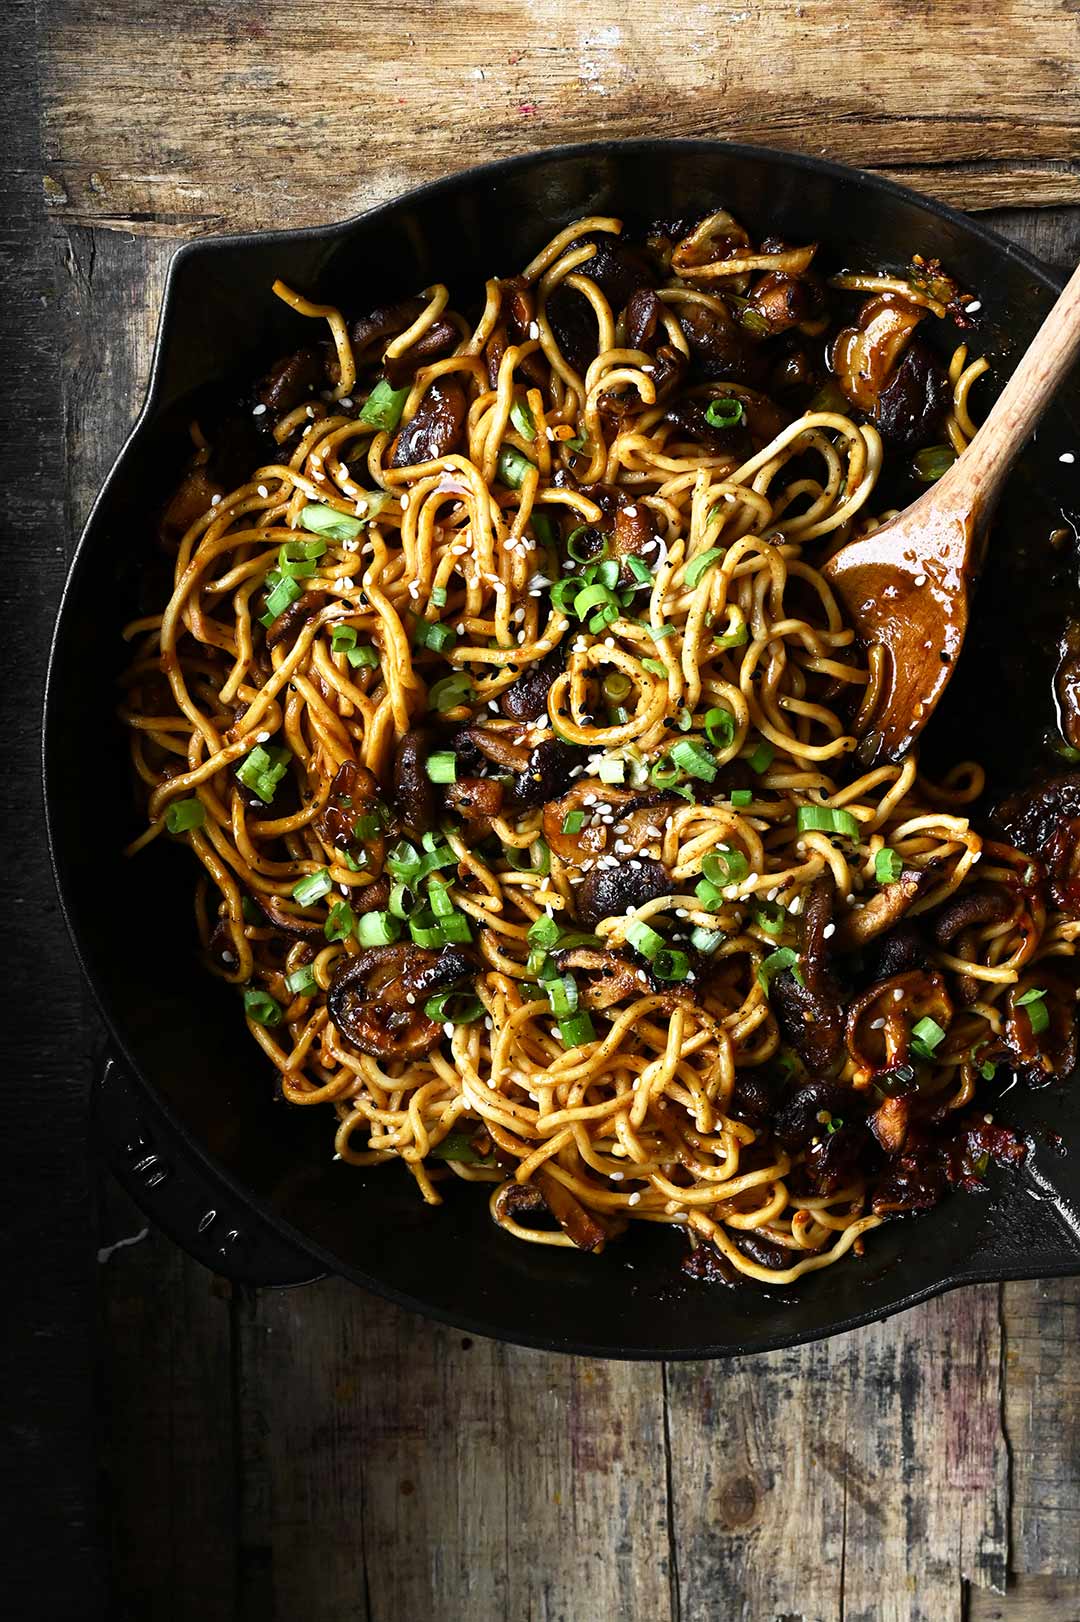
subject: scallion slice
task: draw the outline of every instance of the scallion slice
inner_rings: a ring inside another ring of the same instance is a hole
[[[787,969],[792,969],[798,979],[797,965],[799,960],[799,953],[791,947],[782,947],[768,955],[760,964],[757,971],[757,981],[767,996],[772,982],[776,975]]]
[[[711,400],[705,412],[705,419],[712,428],[728,428],[736,426],[742,422],[745,415],[743,402],[730,396]]]
[[[935,1020],[928,1016],[919,1020],[912,1029],[911,1050],[919,1057],[925,1060],[932,1059],[935,1051],[945,1039],[947,1033]]]
[[[686,979],[690,972],[690,959],[686,953],[678,949],[664,948],[656,954],[652,962],[652,970],[658,979],[669,981],[681,981]]]
[[[270,623],[302,595],[303,588],[298,581],[286,576],[277,575],[275,583],[266,598],[266,613]]]
[[[617,618],[619,606],[617,599],[610,588],[597,581],[585,587],[576,594],[573,604],[574,611],[579,619],[584,619],[595,608],[613,608]]]
[[[413,632],[414,643],[438,653],[448,652],[455,646],[457,638],[453,627],[441,623],[421,618],[416,621]]]
[[[464,913],[454,910],[449,916],[438,919],[439,930],[443,942],[453,944],[469,944],[473,937],[468,919]]]
[[[813,831],[839,835],[857,841],[860,836],[859,822],[851,813],[843,809],[817,805],[799,806],[797,814],[797,828],[800,833]]]
[[[669,675],[668,667],[662,661],[649,657],[643,657],[640,661],[644,669],[657,676],[666,680]]]
[[[324,926],[324,933],[328,941],[343,941],[355,932],[357,921],[355,913],[347,901],[343,900],[335,903],[331,908]]]
[[[560,1019],[558,1029],[560,1039],[566,1048],[571,1049],[582,1046],[596,1040],[596,1034],[589,1012],[582,1010],[569,1017]]]
[[[1045,988],[1032,988],[1016,999],[1014,1006],[1025,1008],[1034,1035],[1038,1035],[1049,1027],[1049,1012],[1045,1004],[1046,992]]]
[[[696,926],[691,930],[690,942],[694,949],[704,955],[710,955],[717,950],[725,938],[722,931],[710,930],[701,926]]]
[[[332,883],[328,870],[324,867],[301,879],[292,889],[292,896],[302,906],[310,906],[332,890]]]
[[[731,804],[735,807],[740,809],[748,807],[753,802],[753,791],[748,788],[733,790],[729,796]]]
[[[642,920],[634,919],[628,926],[625,932],[625,939],[630,946],[651,962],[665,946],[663,937]]]
[[[465,1024],[474,1022],[484,1016],[484,1006],[478,998],[470,994],[454,991],[449,991],[431,997],[424,1003],[424,1012],[428,1018],[444,1023]]]
[[[567,813],[564,818],[562,828],[563,835],[571,835],[578,833],[584,825],[586,819],[585,812],[581,810],[576,810]]]
[[[394,845],[387,854],[386,865],[392,876],[405,882],[409,883],[420,875],[423,865],[422,857],[412,844],[403,840]]]
[[[556,975],[544,981],[545,988],[552,1011],[557,1017],[561,1018],[571,1015],[577,1011],[579,998],[577,985],[572,975]]]
[[[531,944],[548,950],[557,944],[561,932],[558,924],[552,916],[545,914],[536,919],[528,929],[527,938]]]
[[[309,503],[302,508],[299,515],[301,525],[310,532],[340,542],[355,539],[364,527],[365,520],[343,513],[324,503]],[[309,552],[303,555],[309,557],[319,557],[321,552]],[[326,550],[324,542],[322,551]]]
[[[662,757],[652,764],[649,774],[650,780],[656,787],[663,789],[671,788],[680,781],[682,774],[680,768],[674,765],[668,757]]]
[[[201,801],[196,797],[171,802],[166,810],[165,819],[167,831],[172,834],[179,834],[199,828],[205,823],[205,809]]]
[[[475,697],[475,688],[469,677],[463,673],[457,672],[434,683],[429,692],[429,703],[433,708],[441,713],[461,705],[471,704]]]
[[[754,773],[759,775],[765,772],[773,762],[776,752],[775,748],[769,740],[761,739],[753,750],[745,757],[750,768]]]
[[[496,473],[500,481],[511,489],[520,489],[529,472],[535,472],[535,465],[515,447],[504,444],[500,449],[497,460]]]
[[[915,474],[921,482],[932,483],[940,479],[956,461],[956,453],[951,445],[942,444],[923,448],[914,456],[913,463]]]
[[[264,990],[260,988],[248,987],[244,992],[244,1003],[247,1017],[255,1023],[268,1027],[274,1027],[281,1023],[283,1011],[277,1001]]]
[[[311,964],[305,964],[288,975],[285,982],[288,990],[295,996],[305,996],[315,994],[318,989],[314,969]]]
[[[749,639],[749,630],[745,621],[734,610],[729,614],[728,625],[728,630],[724,632],[713,632],[713,644],[717,649],[722,650],[744,645]]]
[[[528,441],[534,441],[536,437],[536,425],[530,410],[524,402],[514,400],[510,408],[509,416],[511,422],[521,436]]]
[[[451,917],[456,910],[450,895],[452,883],[444,882],[433,875],[428,879],[428,893],[431,910],[435,917],[440,919]]]
[[[706,734],[710,742],[718,749],[725,749],[733,742],[735,735],[735,718],[726,708],[714,707],[707,711],[704,720]]]
[[[749,864],[743,852],[724,846],[719,846],[707,853],[702,860],[701,868],[706,879],[721,887],[737,884],[745,878],[749,871]]]
[[[429,755],[425,764],[426,775],[432,782],[444,784],[456,782],[456,755],[451,751],[438,751]]]
[[[277,786],[286,774],[291,755],[284,747],[267,749],[257,744],[236,769],[236,775],[239,781],[267,804],[273,800]]]
[[[688,565],[685,572],[685,584],[691,589],[695,589],[705,573],[721,560],[725,554],[726,548],[718,547],[713,547],[695,557]]]
[[[428,949],[437,948],[444,944],[441,928],[430,909],[426,908],[408,920],[409,932],[414,943]]]
[[[671,760],[690,776],[709,782],[713,781],[717,774],[717,763],[711,754],[701,745],[691,740],[683,739],[675,743],[671,750]]]
[[[360,410],[358,420],[381,431],[392,432],[397,429],[411,386],[395,390],[384,378],[377,382]]]
[[[883,847],[875,855],[874,867],[875,879],[880,884],[885,885],[895,882],[900,876],[903,866],[903,862],[898,852],[890,847]]]
[[[598,774],[601,781],[610,785],[624,783],[626,764],[625,760],[606,754],[600,761],[598,769]]]

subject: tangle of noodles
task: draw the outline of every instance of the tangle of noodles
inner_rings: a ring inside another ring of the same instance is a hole
[[[445,286],[358,320],[276,284],[309,329],[242,408],[251,451],[240,478],[225,475],[220,430],[194,428],[195,458],[162,523],[175,551],[175,589],[161,613],[135,621],[125,711],[149,821],[133,852],[168,830],[201,865],[195,913],[209,967],[243,993],[248,1022],[289,1103],[333,1108],[338,1158],[358,1167],[399,1160],[434,1204],[452,1177],[487,1186],[496,1223],[524,1242],[598,1248],[634,1221],[683,1226],[714,1269],[785,1284],[859,1250],[867,1231],[1020,1153],[1013,1137],[968,1111],[996,1064],[1046,1075],[1067,1063],[1076,924],[1047,906],[1039,864],[968,823],[984,777],[970,762],[928,783],[914,753],[898,764],[861,763],[857,739],[880,680],[876,650],[857,646],[819,569],[835,548],[876,521],[883,467],[937,473],[974,433],[968,393],[987,364],[957,347],[947,377],[915,329],[963,308],[947,276],[917,259],[909,277],[816,278],[811,248],[751,240],[724,212],[633,246],[608,217],[576,221],[513,279],[488,281],[478,315],[454,313]],[[921,366],[932,383],[906,412],[900,371]],[[851,326],[829,325],[829,300],[847,304]]]

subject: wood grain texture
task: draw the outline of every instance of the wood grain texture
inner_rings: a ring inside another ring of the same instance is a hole
[[[105,1458],[121,1622],[293,1622],[459,1622],[751,1622],[819,1618],[827,1622],[1077,1622],[1080,1348],[1078,1283],[1006,1287],[963,1291],[857,1335],[736,1365],[592,1365],[472,1340],[420,1321],[340,1283],[229,1302],[159,1235],[96,1268],[104,1324]],[[46,220],[22,305],[4,306],[10,334],[31,331],[18,409],[26,416],[41,602],[50,604],[71,535],[140,404],[165,264],[176,239],[201,232],[337,218],[431,176],[492,156],[595,135],[726,134],[873,164],[967,207],[1018,205],[995,218],[1012,237],[1062,265],[1080,253],[1080,208],[1027,208],[1078,199],[1076,9],[1068,0],[1004,0],[977,13],[953,0],[875,0],[689,4],[666,31],[640,0],[596,14],[546,0],[445,9],[418,3],[327,9],[305,0],[219,4],[41,0],[45,159],[29,154],[11,184],[43,192]],[[90,1026],[73,993],[41,1079],[55,1087],[67,1053],[88,1051]],[[138,1230],[110,1203],[106,1241]],[[32,8],[15,5],[31,53]]]
[[[1072,0],[1002,0],[974,9],[963,0],[852,0],[840,10],[829,0],[698,0],[676,8],[677,26],[666,25],[652,0],[583,9],[564,0],[489,0],[450,7],[428,0],[335,9],[316,0],[207,6],[200,0],[136,0],[104,6],[85,0],[47,0],[46,203],[62,219],[167,235],[304,223],[345,216],[452,168],[553,144],[629,135],[716,136],[818,153],[892,173],[962,207],[1065,203],[1080,198],[1075,132],[1080,119],[1077,18]]]

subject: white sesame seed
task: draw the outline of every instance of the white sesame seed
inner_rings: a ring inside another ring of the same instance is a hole
[[[921,587],[925,585],[927,580],[927,575],[921,573],[915,577],[914,581],[915,587]]]
[[[973,300],[964,306],[966,313],[971,314],[977,313],[982,308],[982,304],[980,300]]]
[[[832,937],[835,932],[836,925],[831,922],[826,925],[823,931],[823,937],[827,939]]]
[[[267,729],[256,734],[256,740],[260,743],[264,743],[269,740],[271,734]]]
[[[402,510],[408,509],[410,497],[407,491],[401,494],[400,499],[400,503]]]
[[[870,1029],[875,1030],[879,1030],[883,1028],[885,1024],[885,1019],[881,1017],[871,1022]]]
[[[1075,461],[1075,455],[1071,451],[1060,454],[1059,461],[1064,464],[1073,464]]]
[[[261,498],[267,498],[269,494],[268,488],[264,485],[259,485],[257,488],[257,492]]]
[[[266,413],[267,409],[265,404],[260,403],[253,407],[252,414],[258,416]]]
[[[537,340],[540,335],[540,329],[538,324],[535,320],[529,323],[528,332],[528,337],[533,340]]]
[[[633,1192],[628,1199],[628,1205],[635,1206],[640,1202],[641,1196],[639,1192]]]
[[[453,1023],[454,1022],[446,1021],[443,1026],[444,1034],[448,1037],[452,1038],[456,1029]]]
[[[222,498],[220,494],[216,493],[211,497],[211,506],[215,507],[221,503]]]
[[[624,1180],[625,1174],[620,1171],[613,1171],[608,1173],[609,1179],[618,1182]]]

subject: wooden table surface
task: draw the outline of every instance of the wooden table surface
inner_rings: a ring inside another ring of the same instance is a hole
[[[49,1089],[48,1119],[10,1153],[16,1193],[28,1196],[45,1157],[67,1191],[33,1235],[54,1268],[32,1306],[66,1325],[67,1375],[33,1387],[41,1353],[21,1365],[56,1481],[41,1512],[67,1506],[68,1576],[86,1570],[84,1597],[26,1610],[50,1622],[93,1613],[92,1531],[103,1528],[117,1617],[135,1622],[361,1622],[727,1622],[1080,1618],[1080,1281],[967,1289],[858,1334],[741,1363],[630,1366],[553,1357],[462,1337],[331,1281],[290,1293],[230,1291],[159,1236],[85,1160],[85,1094],[96,1030],[62,938],[36,827],[28,866],[4,875],[5,901],[48,923],[49,1042],[25,1040],[25,1072]],[[635,134],[718,135],[829,155],[890,174],[961,207],[986,210],[998,228],[1064,268],[1080,253],[1080,86],[1076,0],[847,0],[739,0],[580,6],[561,0],[326,4],[321,0],[8,0],[4,255],[14,270],[1,321],[24,565],[29,554],[36,582],[22,615],[30,645],[5,737],[29,761],[37,726],[25,703],[26,668],[39,680],[53,604],[78,526],[140,403],[165,268],[176,241],[202,233],[333,220],[458,166],[547,144]],[[13,963],[8,997],[35,1016],[41,975]],[[100,1444],[98,1513],[76,1490],[83,1451]],[[90,1278],[98,1307],[98,1352],[81,1304]]]

